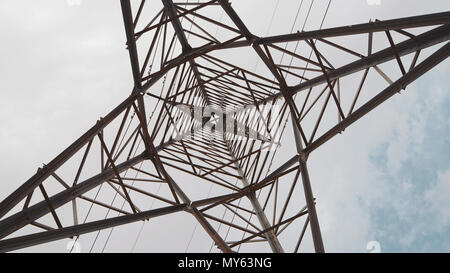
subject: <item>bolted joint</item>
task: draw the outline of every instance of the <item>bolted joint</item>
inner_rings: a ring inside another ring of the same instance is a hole
[[[194,208],[192,206],[192,201],[188,201],[190,202],[186,204],[186,208],[185,210],[190,213],[194,213]]]
[[[302,163],[306,163],[309,155],[307,153],[301,152],[297,155],[299,155],[299,161]]]
[[[254,35],[252,35],[248,40],[252,47],[257,46],[259,45],[258,41],[260,40],[259,37],[258,37]]]
[[[341,123],[343,122],[340,122],[339,125],[339,134],[343,134],[341,133],[345,132],[346,127]]]
[[[250,198],[250,199],[255,198],[256,198],[256,196],[255,191],[248,191],[246,194],[246,196]]]
[[[149,160],[153,161],[155,160],[155,156],[154,155],[151,151],[147,150],[146,149],[143,153],[144,157]]]
[[[182,52],[184,56],[185,54],[185,56],[192,52],[193,50],[193,48],[188,44],[184,44],[182,47]]]

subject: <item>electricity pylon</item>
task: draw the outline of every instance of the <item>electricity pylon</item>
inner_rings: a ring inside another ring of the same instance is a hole
[[[307,163],[309,155],[315,150],[446,59],[450,53],[450,12],[440,13],[285,34],[259,38],[249,28],[227,0],[214,0],[198,3],[175,3],[170,0],[162,0],[159,9],[140,1],[133,10],[129,0],[120,0],[134,84],[130,95],[60,154],[0,203],[0,251],[6,252],[184,211],[192,215],[221,251],[232,252],[243,244],[252,243],[268,244],[273,252],[288,252],[279,235],[300,222],[296,238],[288,237],[297,252],[307,229],[311,232],[315,252],[325,252]],[[246,55],[256,54],[262,63],[262,69],[255,71],[229,60],[233,55],[244,60]],[[295,143],[286,160],[276,151]],[[212,194],[205,196],[195,190],[207,184]],[[91,208],[106,211],[106,216],[89,215]],[[224,12],[226,22],[219,22],[215,15]],[[156,207],[145,209],[150,200],[156,201]],[[232,120],[230,128],[225,125],[225,118]],[[18,230],[25,231],[25,235],[15,236]],[[190,115],[196,108],[201,116]],[[219,129],[218,123],[230,130]],[[295,191],[304,191],[302,197]]]

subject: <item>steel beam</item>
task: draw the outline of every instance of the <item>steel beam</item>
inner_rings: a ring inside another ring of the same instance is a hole
[[[444,25],[407,40],[396,45],[400,57],[446,41],[450,39],[450,25]],[[395,59],[395,55],[391,47],[389,47],[371,55],[338,68],[327,71],[327,75],[330,81],[361,71],[385,62]],[[321,75],[295,86],[291,86],[288,91],[291,96],[301,91],[306,90],[327,82],[325,75]],[[264,99],[257,102],[256,104],[260,105],[266,102],[268,102],[283,96],[282,92],[279,92]]]
[[[183,53],[188,53],[192,51],[192,47],[189,44],[182,26],[180,21],[176,14],[176,8],[171,0],[162,0],[164,6],[167,11],[169,19],[171,20],[172,25],[179,40],[182,46]],[[202,84],[202,80],[195,61],[194,59],[190,59],[189,62],[196,78],[199,85],[200,90],[201,90],[207,104],[210,105],[211,103],[208,96],[207,91],[203,88]]]
[[[134,88],[130,96],[128,97],[103,118],[100,119],[96,124],[61,153],[50,162],[47,164],[11,194],[0,203],[0,219],[5,215],[53,173],[77,152],[94,137],[134,102],[138,97],[142,97],[145,92],[163,76],[163,74],[156,76],[148,81],[137,93]]]
[[[14,207],[28,195],[38,186],[84,146],[88,141],[94,137],[138,98],[165,74],[161,73],[152,78],[144,85],[140,88],[133,90],[132,94],[97,123],[90,129],[67,148],[28,180],[0,203],[0,218],[4,216]],[[121,4],[125,5],[124,16],[124,20],[127,21],[126,13],[128,12],[126,0],[121,0]],[[135,79],[135,83],[137,80],[135,72],[137,63],[132,61],[133,76]],[[183,58],[179,59],[173,65],[184,62]],[[128,37],[130,35],[129,30],[125,29]],[[130,52],[130,56],[134,54],[132,49]],[[135,59],[133,56],[131,60]]]
[[[102,172],[59,193],[49,198],[49,200],[55,209],[71,201],[94,188],[104,182],[115,177],[115,172],[113,168],[108,168]],[[0,221],[0,238],[4,238],[6,236],[28,224],[38,219],[49,212],[49,208],[44,200],[15,214],[8,217]],[[116,166],[117,171],[120,173],[141,162],[148,158],[147,152],[145,152]],[[157,147],[157,151],[161,150],[173,143],[173,141],[169,141]]]
[[[0,203],[0,218],[6,214],[29,194],[38,186],[61,166],[104,128],[127,108],[137,98],[138,94],[133,93],[107,115],[96,123],[96,124],[48,164],[47,164],[28,180],[11,194]]]
[[[409,84],[416,80],[425,73],[443,61],[450,56],[450,43],[448,43],[426,59],[395,82],[357,110],[348,116],[337,125],[302,150],[302,154],[306,156],[326,142],[334,136],[342,131],[388,99],[397,93]],[[276,176],[280,174],[296,163],[301,161],[300,155],[297,154],[255,185],[261,187],[273,180]],[[309,174],[304,174],[306,181],[309,181]],[[304,188],[309,186],[304,184]],[[306,166],[302,167],[307,170]],[[319,238],[315,239],[320,242]],[[310,195],[312,196],[312,190]]]
[[[139,92],[142,85],[142,81],[139,64],[138,55],[136,47],[136,43],[132,13],[131,8],[130,0],[121,0],[121,4],[124,23],[127,40],[128,48],[134,81],[136,91]],[[141,96],[137,98],[138,104],[138,110],[136,111],[141,125],[141,129],[143,134],[143,138],[146,149],[147,152],[151,153],[151,148],[148,143],[151,142],[151,139],[148,131],[147,122],[144,100],[142,96]]]
[[[49,212],[49,208],[45,200],[6,218],[0,221],[0,238],[4,238],[6,236],[43,216]],[[50,198],[49,199],[54,208],[55,209],[71,201],[82,194],[94,188],[107,180],[115,177],[115,172],[111,167],[101,173],[55,195]],[[116,166],[117,171],[120,173],[146,159],[146,154],[144,153]]]
[[[248,196],[255,211],[257,215],[259,221],[264,230],[268,229],[270,230],[265,233],[270,246],[271,246],[273,252],[279,253],[283,253],[284,251],[273,229],[269,229],[271,227],[271,226],[254,192],[248,195]],[[220,3],[223,9],[246,38],[249,43],[253,43],[254,37],[239,17],[231,7],[227,0],[219,0]],[[262,51],[257,45],[252,45],[260,57],[266,64],[270,70],[278,80],[281,86],[281,88],[286,87],[275,69],[268,62],[267,58]],[[239,164],[236,160],[236,158],[231,149],[227,141],[227,146],[235,166],[237,168],[244,186],[248,186],[249,184],[246,177]],[[226,142],[226,140],[224,134],[224,138]]]
[[[121,6],[123,18],[127,40],[128,49],[130,57],[130,60],[135,87],[140,87],[142,86],[138,56],[136,47],[136,43],[134,29],[134,25],[132,16],[132,12],[130,2],[130,0],[121,0]]]
[[[246,195],[249,199],[255,212],[263,230],[269,230],[264,234],[273,252],[278,253],[285,253],[273,229],[270,229],[271,226],[264,211],[261,206],[256,196],[255,191],[253,191]],[[249,182],[230,147],[228,141],[226,140],[224,134],[224,139],[227,144],[228,149],[232,160],[235,167],[236,168],[241,179],[240,179],[245,188],[246,187],[251,186]]]
[[[312,188],[309,176],[307,165],[307,155],[303,151],[303,147],[302,142],[297,124],[299,124],[295,121],[295,117],[291,112],[291,120],[294,132],[294,136],[299,157],[299,166],[302,178],[303,185],[305,198],[308,210],[309,217],[312,236],[315,249],[316,253],[324,253],[325,251],[324,247],[317,214],[315,204],[315,199],[313,195]]]
[[[450,53],[450,43],[447,43],[442,47],[419,64],[403,76],[366,103],[344,119],[305,148],[303,152],[309,154],[337,134],[341,132],[355,122],[391,97],[396,94],[414,81],[443,61],[449,57]]]
[[[177,194],[184,203],[162,208],[93,222],[0,241],[0,251],[8,251],[120,225],[180,211],[187,211],[192,214],[221,249],[226,252],[231,252],[230,246],[226,244],[197,208],[202,205],[213,205],[248,195],[260,222],[264,229],[270,245],[275,252],[283,251],[255,195],[255,191],[267,185],[297,162],[301,170],[304,189],[315,248],[317,252],[324,252],[306,161],[309,154],[336,135],[448,57],[450,53],[450,42],[444,46],[418,65],[412,68],[399,79],[368,102],[341,121],[334,127],[314,141],[302,147],[301,128],[296,119],[293,120],[298,154],[258,183],[249,184],[236,159],[234,160],[245,187],[240,191],[229,195],[192,202],[164,169],[158,155],[159,147],[155,147],[148,134],[143,96],[144,92],[162,77],[172,68],[189,61],[206,104],[211,104],[195,62],[195,58],[214,50],[251,45],[280,83],[280,92],[255,103],[257,105],[283,96],[288,102],[292,115],[295,105],[291,98],[296,93],[391,60],[395,58],[400,62],[400,57],[440,43],[450,39],[450,12],[446,12],[335,28],[260,38],[253,35],[247,28],[226,0],[218,0],[222,7],[239,29],[247,41],[238,41],[240,37],[221,44],[209,45],[193,49],[189,44],[179,18],[185,15],[178,15],[174,3],[170,0],[162,0],[169,19],[166,23],[171,23],[182,46],[182,54],[170,62],[158,72],[146,78],[146,83],[142,85],[130,0],[121,0],[122,11],[135,86],[130,96],[41,170],[0,203],[0,219],[38,187],[42,187],[42,183],[70,158],[125,110],[130,108],[137,99],[139,105],[136,111],[142,125],[146,152],[100,173],[30,207],[26,205],[23,210],[0,221],[0,239],[28,224],[36,224],[35,220],[93,189],[105,181],[150,157],[158,170],[165,178],[170,187],[174,190],[174,197],[178,203]],[[261,47],[274,43],[325,38],[392,30],[399,31],[403,29],[435,25],[443,25],[415,37],[410,35],[410,39],[396,45],[391,41],[390,47],[351,63],[295,86],[288,87],[266,47],[266,54]],[[234,155],[227,142],[231,157]]]
[[[302,152],[307,155],[325,143],[334,136],[341,132],[355,122],[385,101],[394,95],[428,71],[446,59],[450,54],[450,43],[448,43],[426,59],[399,79],[365,104],[359,108],[327,132],[304,148]],[[298,154],[294,156],[280,167],[258,183],[268,183],[276,176],[295,164],[301,158]]]
[[[441,12],[443,13],[438,13],[387,20],[378,21],[367,23],[325,29],[300,32],[266,37],[255,37],[254,43],[259,45],[277,43],[296,41],[325,38],[360,34],[372,32],[377,32],[389,30],[396,30],[437,25],[450,23],[450,12]],[[250,41],[244,40],[232,42],[218,49],[224,49],[245,47],[251,45]]]
[[[313,194],[307,166],[307,161],[299,160],[305,197],[307,205],[310,222],[311,231],[314,245],[316,253],[324,253],[325,251],[322,238],[320,227],[316,210],[315,201]]]
[[[413,28],[433,25],[446,24],[450,24],[450,12],[441,12],[432,14],[388,20],[378,21],[368,23],[353,25],[331,28],[327,29],[303,32],[259,38],[254,42],[257,44],[264,44],[288,42],[322,38],[344,36],[373,32],[377,32],[389,30],[399,30],[407,28]]]
[[[152,160],[155,166],[158,170],[166,179],[168,184],[173,188],[176,193],[185,204],[188,204],[189,212],[193,215],[208,234],[222,251],[226,253],[231,253],[232,251],[231,249],[221,237],[209,223],[202,214],[197,208],[190,205],[192,202],[184,192],[179,186],[167,172],[157,154],[156,153]]]
[[[80,235],[91,232],[122,225],[157,217],[182,211],[186,211],[190,209],[188,204],[179,204],[177,205],[169,206],[128,215],[120,216],[91,222],[53,230],[41,232],[0,241],[0,252],[7,252],[19,249],[36,245]],[[216,197],[204,199],[192,202],[190,206],[195,208],[216,202],[226,200],[233,198],[237,194],[229,194]]]

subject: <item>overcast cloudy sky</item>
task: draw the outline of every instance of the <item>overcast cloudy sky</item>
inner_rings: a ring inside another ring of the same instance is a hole
[[[450,62],[446,60],[419,80],[378,108],[311,155],[309,163],[314,192],[318,200],[318,212],[326,250],[333,252],[365,252],[368,241],[379,241],[382,252],[450,252],[450,112],[449,108]],[[0,66],[1,99],[0,104],[0,153],[2,157],[0,168],[0,199],[4,198],[31,176],[42,163],[47,163],[121,101],[131,92],[132,80],[119,1],[103,0],[81,0],[79,5],[72,5],[79,1],[59,0],[1,0],[0,5],[0,32],[2,36]],[[370,19],[388,19],[450,10],[449,0],[410,1],[382,0],[380,5],[368,5],[366,0],[333,1],[324,27],[366,22]],[[269,19],[278,1],[243,1],[233,0],[233,6],[239,14],[245,14],[253,31],[261,33],[289,32],[289,27],[281,29],[275,25],[268,31]],[[282,21],[291,4],[297,6],[299,1],[289,0],[279,6],[273,21]],[[143,243],[136,249],[140,251],[173,251],[172,245],[151,245]],[[67,251],[61,248],[35,248],[40,251]],[[258,14],[248,9],[257,2],[265,4],[258,4]],[[304,251],[312,251],[311,241],[307,239]],[[118,246],[108,251],[129,251]],[[317,5],[325,6],[328,1],[317,0]],[[186,240],[186,233],[179,238]]]

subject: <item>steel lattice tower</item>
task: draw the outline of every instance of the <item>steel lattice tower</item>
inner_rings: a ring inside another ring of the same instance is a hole
[[[310,228],[316,252],[325,252],[307,164],[309,155],[315,150],[446,59],[450,53],[450,12],[445,12],[390,20],[264,37],[254,35],[227,0],[214,0],[197,3],[175,3],[171,0],[162,0],[160,10],[141,1],[133,9],[129,0],[120,0],[134,84],[129,96],[60,154],[0,203],[0,252],[10,251],[184,211],[192,215],[221,251],[231,252],[244,243],[256,242],[267,243],[273,252],[287,252],[279,235],[293,223],[302,221],[295,243],[294,253],[298,251],[306,230]],[[244,51],[248,54],[256,54],[267,73],[254,72],[229,60],[228,55]],[[244,134],[217,129],[212,121],[214,111],[220,111],[235,118],[235,127],[244,124]],[[295,143],[296,151],[291,151],[287,160],[281,159],[276,141]],[[107,210],[107,216],[90,219],[81,217],[92,207]],[[220,225],[239,233],[242,239],[227,240]],[[188,113],[199,109],[204,113],[208,108],[216,109],[198,120]],[[207,184],[212,190],[209,196],[196,194],[196,187]],[[15,236],[16,231],[33,226],[40,231],[26,235]],[[371,77],[387,86],[377,90],[367,81]],[[352,41],[367,48],[363,53],[351,48]],[[149,200],[157,201],[157,208],[144,209]],[[359,84],[351,87],[346,80],[357,76]],[[296,199],[295,189],[303,192],[301,204]],[[224,12],[225,22],[219,22],[217,12]],[[225,220],[224,211],[228,212],[231,218]],[[257,109],[250,113],[239,109]],[[51,220],[43,223],[44,216]],[[179,137],[181,131],[189,133]],[[106,195],[115,199],[102,199]],[[273,105],[280,105],[275,112]]]

